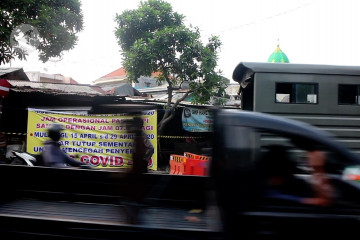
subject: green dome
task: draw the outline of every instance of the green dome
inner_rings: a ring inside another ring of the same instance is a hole
[[[277,63],[289,63],[289,60],[285,53],[283,53],[278,44],[277,47],[273,53],[272,53],[268,59],[268,62]]]

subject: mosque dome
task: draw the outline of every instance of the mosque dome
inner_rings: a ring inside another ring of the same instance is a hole
[[[277,63],[289,63],[289,60],[285,53],[280,49],[279,44],[278,44],[275,50],[270,56],[268,59],[268,62]]]

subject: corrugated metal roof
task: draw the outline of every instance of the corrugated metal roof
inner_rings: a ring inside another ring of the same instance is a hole
[[[5,68],[7,67],[1,67],[0,70],[0,76],[13,72],[17,71],[23,69],[21,68],[15,68],[11,67]]]
[[[138,89],[139,92],[144,93],[150,93],[161,92],[165,92],[167,95],[168,88],[168,84],[166,83],[164,84],[159,86],[146,88]]]
[[[12,79],[24,80],[29,81],[29,79],[25,73],[22,68],[8,67],[0,67],[0,76],[1,78]]]
[[[28,81],[8,80],[11,86],[11,90],[19,92],[41,92],[51,94],[76,94],[93,96],[96,95],[109,95],[101,87],[88,85],[82,85],[55,83],[33,82]]]

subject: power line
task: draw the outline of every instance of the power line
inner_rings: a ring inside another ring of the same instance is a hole
[[[235,30],[241,28],[256,24],[262,22],[290,13],[298,10],[308,6],[317,1],[315,0],[306,3],[291,9],[281,12],[275,14],[261,19],[250,22],[237,26],[226,29],[220,31],[214,32],[210,34],[206,35],[207,37],[213,35],[218,35],[218,34],[226,32]]]

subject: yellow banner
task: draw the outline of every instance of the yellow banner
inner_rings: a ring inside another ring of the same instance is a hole
[[[121,114],[80,114],[66,113],[34,109],[28,109],[27,146],[27,152],[34,154],[41,154],[44,141],[49,140],[47,134],[47,130],[50,125],[54,123],[60,123],[64,128],[60,141],[61,147],[67,154],[80,161],[89,164],[94,167],[106,167],[117,168],[128,167],[132,165],[133,142],[133,134],[127,132],[123,121],[132,118],[132,116]],[[157,170],[157,110],[151,110],[142,112],[142,118],[144,122],[144,131],[154,147],[155,151],[149,163],[149,169],[153,170]]]

